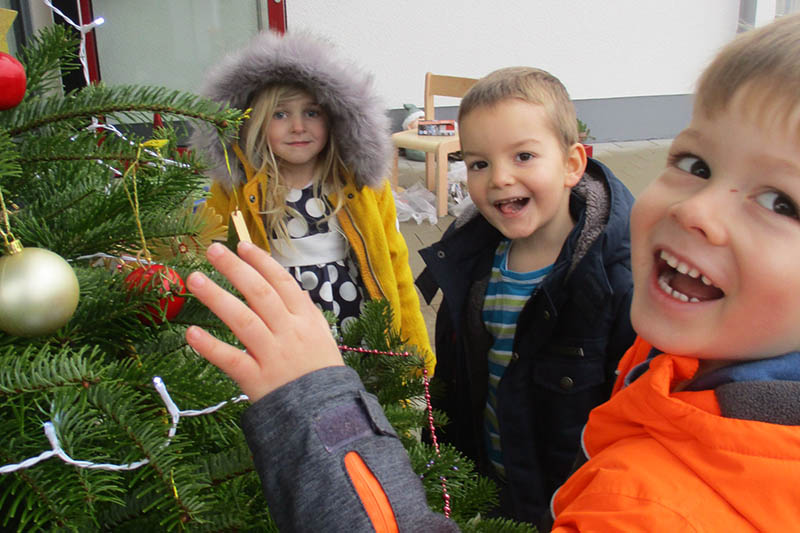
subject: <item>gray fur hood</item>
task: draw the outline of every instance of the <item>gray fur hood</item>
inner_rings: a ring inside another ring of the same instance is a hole
[[[318,102],[329,114],[331,130],[343,161],[353,173],[357,186],[378,187],[387,175],[391,147],[389,123],[385,107],[373,90],[372,76],[350,62],[338,56],[332,43],[305,32],[281,34],[263,31],[242,48],[226,57],[208,71],[201,94],[215,101],[240,109],[247,108],[252,95],[261,88],[274,83],[283,83],[301,85],[311,92]],[[200,125],[193,134],[191,141],[192,148],[202,154],[212,165],[208,175],[228,186],[245,180],[243,169],[237,163],[229,142],[227,147],[233,176],[229,176],[225,164],[225,153],[214,129]]]

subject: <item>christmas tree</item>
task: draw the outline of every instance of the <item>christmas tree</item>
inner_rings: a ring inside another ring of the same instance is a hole
[[[5,244],[0,262],[0,459],[0,505],[3,527],[14,530],[275,531],[238,420],[246,405],[234,383],[192,351],[183,340],[186,326],[197,323],[228,342],[238,343],[225,326],[183,290],[181,279],[193,270],[203,270],[223,286],[228,285],[204,263],[204,249],[214,239],[225,239],[225,221],[204,206],[206,180],[197,156],[178,149],[177,139],[186,133],[169,126],[156,128],[146,140],[124,130],[125,121],[151,122],[154,112],[176,123],[214,124],[221,137],[237,134],[244,111],[224,108],[191,94],[153,87],[92,85],[65,94],[60,85],[62,72],[78,68],[78,41],[57,25],[38,34],[18,53],[20,65],[0,57],[0,69],[21,69],[24,99],[8,85],[0,89],[0,232]],[[401,333],[390,330],[391,311],[385,302],[369,302],[364,315],[341,335],[347,359],[387,411],[428,491],[430,506],[441,512],[447,499],[454,519],[467,531],[528,531],[526,526],[479,518],[496,500],[493,484],[473,474],[473,465],[451,447],[421,443],[419,433],[442,415],[426,410],[426,382],[419,357],[405,354]]]

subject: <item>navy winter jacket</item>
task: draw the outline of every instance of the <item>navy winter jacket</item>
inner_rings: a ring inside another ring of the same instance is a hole
[[[608,399],[614,381],[617,362],[635,338],[629,316],[632,288],[630,265],[629,216],[634,197],[604,164],[590,158],[585,175],[573,189],[569,206],[576,224],[564,244],[552,270],[524,307],[518,319],[512,359],[499,384],[497,409],[512,518],[537,524],[546,513],[552,493],[567,478],[579,450],[580,434],[591,409]],[[495,250],[503,236],[477,212],[457,219],[437,243],[420,251],[427,266],[416,282],[428,303],[440,288],[444,297],[437,315],[435,339],[437,359],[434,407],[446,411],[450,421],[438,438],[452,444],[475,460],[480,470],[487,473],[490,468],[484,447],[483,416],[487,393],[488,368],[487,353],[493,341],[480,316]]]

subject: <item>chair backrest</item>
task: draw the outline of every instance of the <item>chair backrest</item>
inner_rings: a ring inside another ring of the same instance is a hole
[[[425,79],[425,96],[424,108],[426,120],[435,120],[435,115],[434,96],[444,96],[461,98],[478,80],[471,78],[437,75],[427,72]]]

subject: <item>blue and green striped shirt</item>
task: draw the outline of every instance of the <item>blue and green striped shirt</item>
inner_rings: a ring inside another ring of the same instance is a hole
[[[495,410],[497,405],[496,396],[498,386],[503,374],[511,359],[517,322],[520,312],[537,287],[552,269],[552,265],[530,272],[521,273],[508,270],[508,254],[512,241],[505,239],[499,244],[496,250],[490,278],[485,297],[482,313],[482,318],[487,329],[495,339],[488,355],[488,395],[484,415],[484,426],[489,458],[501,476],[505,476],[502,456],[498,422]]]

